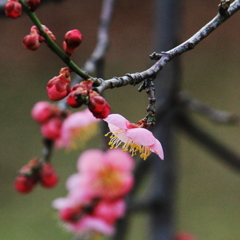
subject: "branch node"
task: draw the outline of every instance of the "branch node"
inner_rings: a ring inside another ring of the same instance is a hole
[[[193,49],[195,46],[195,44],[191,42],[189,42],[188,45],[189,50]]]
[[[128,73],[124,74],[129,77],[130,77],[132,81],[131,82],[130,84],[134,86],[139,82],[142,80],[142,75],[138,72],[133,74]]]
[[[230,6],[231,2],[230,0],[221,0],[219,5],[218,6],[218,10],[220,15],[225,15],[223,16],[229,15],[228,11],[227,11]]]
[[[154,52],[150,55],[149,56],[151,60],[159,60],[162,56],[161,52],[160,54],[155,52]]]

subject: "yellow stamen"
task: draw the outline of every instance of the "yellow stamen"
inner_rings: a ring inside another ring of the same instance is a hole
[[[139,144],[135,142],[129,138],[128,139],[126,142],[124,142],[118,138],[118,134],[117,132],[114,134],[110,132],[104,135],[107,136],[110,134],[111,134],[109,143],[108,144],[110,145],[110,149],[116,148],[120,146],[123,142],[122,150],[123,152],[127,151],[133,156],[137,155],[138,151],[140,153],[140,157],[146,160],[149,155],[151,154],[151,150],[149,146],[144,146]]]
[[[72,134],[70,146],[71,149],[84,148],[86,144],[87,141],[91,138],[97,134],[98,130],[98,125],[95,123],[91,123],[93,124],[88,125],[85,127],[81,127],[73,129],[72,130]]]

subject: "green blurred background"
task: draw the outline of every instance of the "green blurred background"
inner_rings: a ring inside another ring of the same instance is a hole
[[[32,24],[25,14],[16,20],[1,17],[0,58],[0,68],[1,86],[0,99],[1,103],[0,150],[0,239],[13,240],[71,239],[71,235],[64,231],[58,223],[56,213],[51,207],[51,201],[58,197],[66,195],[65,184],[67,177],[76,171],[76,160],[80,151],[68,153],[62,150],[54,153],[53,162],[60,177],[60,182],[54,190],[48,190],[37,187],[31,194],[23,195],[17,194],[13,188],[13,183],[17,170],[33,157],[41,156],[42,145],[39,127],[30,117],[30,111],[35,102],[48,99],[45,89],[47,81],[58,73],[60,68],[65,66],[43,43],[36,52],[27,51],[23,47],[21,42],[23,37],[28,34]],[[240,192],[238,188],[240,183],[240,173],[229,168],[221,163],[208,152],[181,132],[175,132],[178,140],[178,166],[179,170],[178,191],[176,202],[176,223],[179,232],[189,232],[193,234],[200,240],[235,240],[240,238]],[[183,80],[182,87],[200,100],[220,109],[240,114],[239,102],[240,98],[240,50],[239,45],[240,33],[239,29],[240,13],[235,15],[200,44],[193,50],[181,56],[183,72]],[[142,71],[151,64],[148,55],[154,50],[152,46],[152,29],[154,18],[152,14],[153,4],[148,0],[118,0],[116,6],[116,10],[110,30],[111,43],[106,62],[106,78],[114,76],[121,76],[128,72]],[[37,10],[37,14],[44,24],[52,30],[57,38],[57,42],[61,45],[64,34],[69,30],[77,28],[84,34],[84,41],[73,57],[77,64],[82,65],[92,51],[96,42],[96,30],[98,25],[101,1],[97,0],[80,1],[66,0],[59,3],[53,3],[45,4]],[[183,8],[183,25],[179,30],[180,40],[184,41],[209,21],[216,15],[218,1],[196,0],[185,0]],[[134,123],[144,116],[147,102],[145,94],[138,93],[136,87],[129,86],[121,89],[115,89],[105,93],[115,112],[122,114]],[[207,129],[209,133],[217,137],[228,146],[240,153],[239,149],[240,139],[240,126],[229,126],[213,123],[193,113],[194,119]],[[132,217],[128,239],[147,240],[147,216],[143,213],[139,213]],[[88,144],[88,148],[97,148],[101,144],[97,136],[92,142]]]

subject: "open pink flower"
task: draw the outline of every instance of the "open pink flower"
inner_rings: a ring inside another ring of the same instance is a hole
[[[90,216],[84,216],[82,219],[82,220],[72,224],[65,224],[68,230],[73,233],[82,234],[87,233],[93,231],[101,233],[105,235],[112,235],[114,232],[115,231],[114,226],[109,224],[100,218],[98,218]]]
[[[74,179],[81,182],[81,187],[85,189],[94,197],[102,197],[110,200],[115,199],[121,197],[125,195],[129,192],[133,185],[133,177],[131,172],[133,168],[133,160],[128,153],[123,153],[120,149],[116,149],[111,151],[103,152],[99,150],[88,150],[83,153],[80,157],[78,161],[78,168],[80,172],[81,178],[80,180]],[[68,182],[68,186],[73,186],[73,183]]]
[[[99,120],[94,117],[91,112],[87,109],[85,109],[85,110],[77,112],[74,113],[67,117],[64,121],[61,128],[61,136],[56,143],[56,147],[76,148],[85,144],[85,142],[95,135],[97,131],[97,123]]]
[[[145,161],[150,154],[152,152],[156,153],[161,159],[164,159],[164,155],[163,150],[161,144],[153,135],[149,130],[140,127],[130,122],[122,116],[118,114],[112,114],[107,117],[108,118],[102,119],[107,122],[111,133],[109,145],[111,145],[111,149],[116,148],[123,143],[122,149],[131,153],[132,156],[135,156],[139,151],[141,159],[142,157]],[[106,134],[107,135],[110,133]]]
[[[96,206],[94,209],[92,214],[96,217],[102,219],[109,224],[114,224],[118,218],[123,217],[125,213],[126,208],[125,201],[122,199],[114,201],[106,202],[108,201],[100,201]]]
[[[79,158],[78,163],[78,170],[81,172],[71,175],[67,181],[66,185],[70,195],[76,198],[79,192],[79,197],[82,198],[83,192],[85,197],[89,199],[98,197],[106,199],[111,200],[121,197],[127,194],[131,189],[133,185],[133,177],[131,172],[133,168],[133,160],[128,153],[123,152],[119,149],[111,150],[104,152],[97,150],[88,150],[83,153]],[[81,188],[81,191],[77,190]]]
[[[80,157],[77,165],[79,172],[70,176],[66,183],[68,192],[68,195],[64,198],[59,198],[53,201],[53,207],[59,210],[59,218],[63,221],[64,225],[70,232],[82,234],[90,232],[98,232],[107,235],[113,234],[115,229],[114,226],[116,220],[124,215],[126,206],[124,200],[125,195],[130,191],[133,185],[133,177],[131,172],[134,164],[133,160],[128,153],[123,152],[119,149],[104,152],[97,150],[86,150]]]

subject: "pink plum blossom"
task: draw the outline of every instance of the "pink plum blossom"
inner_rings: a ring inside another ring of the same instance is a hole
[[[100,201],[96,206],[94,209],[93,214],[93,216],[103,219],[106,222],[110,224],[114,224],[116,220],[117,219],[124,216],[126,207],[125,202],[123,199],[120,199],[120,200],[108,202],[106,201]]]
[[[71,232],[74,233],[83,234],[87,232],[94,231],[101,233],[105,235],[112,235],[114,232],[115,231],[114,226],[109,224],[102,220],[102,219],[90,216],[85,216],[82,220],[77,222],[73,224],[66,224],[67,229]]]
[[[87,109],[85,109],[85,110],[77,112],[74,113],[68,116],[64,121],[61,128],[61,136],[56,143],[56,147],[76,148],[80,146],[83,146],[86,141],[96,134],[97,130],[97,124],[96,124],[99,120],[94,117],[91,112]]]
[[[117,219],[123,217],[125,213],[126,207],[124,199],[125,195],[130,191],[133,185],[133,177],[131,172],[134,164],[133,160],[129,154],[118,149],[103,152],[99,150],[87,150],[79,157],[77,165],[79,172],[70,176],[66,183],[68,194],[65,198],[59,198],[53,201],[53,207],[59,210],[59,217],[62,221],[64,226],[72,233],[83,234],[91,232],[98,232],[107,235],[112,235],[115,229],[114,225]]]
[[[102,119],[107,122],[111,133],[109,145],[111,145],[111,149],[116,148],[123,143],[122,149],[131,153],[132,156],[135,156],[139,151],[141,159],[142,157],[145,161],[150,154],[152,152],[156,153],[161,159],[164,159],[164,155],[163,150],[161,144],[153,135],[148,129],[142,128],[135,124],[131,123],[126,119],[122,116],[118,114],[112,114],[107,117],[108,118]],[[106,134],[107,135],[110,133]]]
[[[86,189],[91,195],[96,196],[104,197],[106,199],[114,199],[123,196],[129,192],[133,185],[133,177],[131,172],[133,168],[133,160],[128,153],[122,151],[118,149],[109,151],[103,152],[99,150],[88,150],[83,153],[78,160],[78,170],[80,171],[81,175],[80,179],[77,180],[81,183],[81,187]],[[70,186],[70,181],[67,185]],[[73,182],[71,184],[73,187]]]

